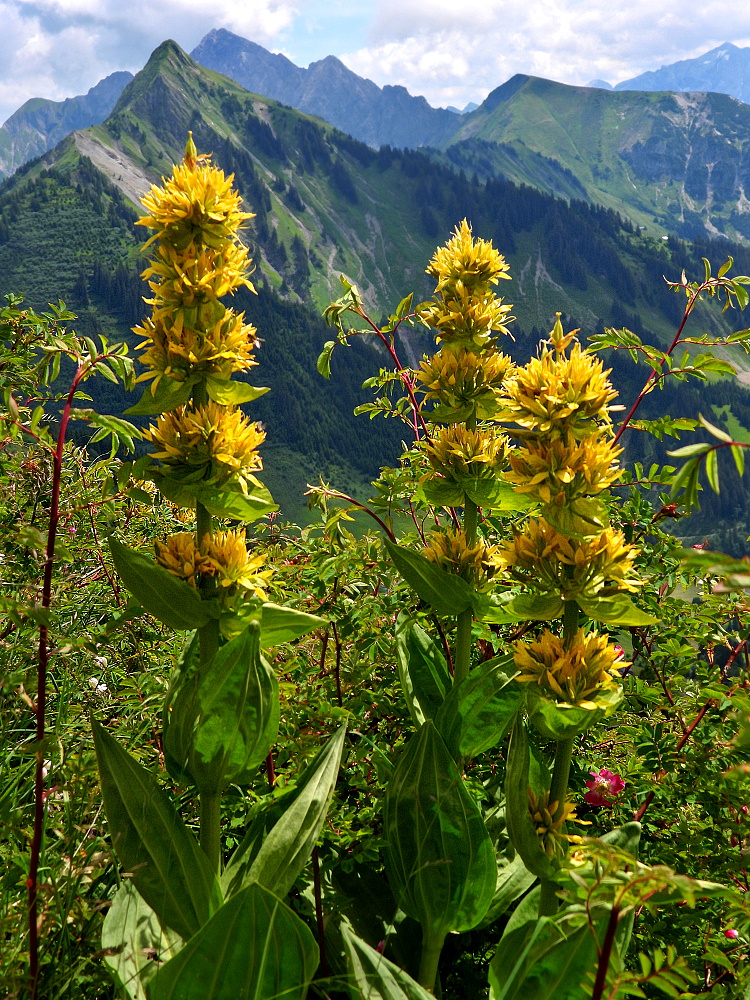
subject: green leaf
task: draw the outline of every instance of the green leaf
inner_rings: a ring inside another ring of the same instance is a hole
[[[514,596],[501,595],[499,599],[494,597],[489,609],[479,617],[482,621],[497,624],[502,624],[532,620],[550,621],[559,618],[563,613],[563,601],[558,595],[536,594],[518,594]]]
[[[455,760],[460,756],[472,758],[496,745],[503,737],[510,727],[521,702],[523,693],[520,686],[514,680],[516,673],[511,654],[480,664],[469,675],[450,689],[435,718],[435,725]]]
[[[165,762],[171,774],[178,780],[192,783],[202,792],[219,793],[231,783],[245,785],[251,783],[259,766],[277,739],[279,716],[278,682],[274,671],[261,654],[259,644],[260,629],[257,622],[251,622],[242,634],[219,648],[208,666],[196,671],[188,677],[171,702],[165,722],[164,743]]]
[[[679,458],[689,458],[704,454],[713,447],[710,443],[704,442],[691,444],[675,450],[666,452],[669,456]]]
[[[467,582],[456,575],[448,573],[419,553],[393,543],[388,539],[384,539],[384,544],[397,570],[423,600],[431,606],[442,616],[456,616],[471,606],[475,594]]]
[[[427,480],[420,485],[421,492],[426,502],[435,506],[450,507],[460,507],[466,502],[463,487],[456,483],[442,479],[435,478]]]
[[[130,879],[123,881],[115,894],[102,926],[101,944],[105,960],[118,984],[131,1000],[145,1000],[144,985],[155,973],[161,964],[173,957],[182,947],[183,941],[174,931],[162,927],[155,913],[138,893]]]
[[[626,595],[618,595],[612,598],[598,598],[589,600],[578,597],[576,600],[581,610],[585,615],[593,620],[608,624],[628,626],[644,626],[658,623],[659,619],[637,608]]]
[[[705,470],[708,481],[715,494],[719,494],[720,490],[717,453],[715,449],[706,453],[705,464]]]
[[[153,559],[124,545],[113,536],[109,540],[109,546],[115,567],[126,588],[142,605],[152,615],[168,627],[177,630],[186,630],[203,627],[213,616],[211,603],[202,601],[196,588],[170,574],[167,570],[155,563]]]
[[[324,345],[323,349],[317,360],[317,370],[325,379],[330,379],[331,372],[330,369],[332,352],[336,345],[336,341],[327,341]]]
[[[428,421],[432,423],[461,423],[466,421],[473,415],[475,406],[470,402],[462,406],[458,407],[454,407],[449,404],[437,404],[428,412],[425,415]]]
[[[300,918],[271,892],[256,884],[248,887],[229,899],[197,934],[186,943],[180,952],[157,972],[146,987],[149,1000],[287,1000],[304,1000],[319,961],[318,947],[311,932]]]
[[[432,722],[427,721],[401,755],[387,788],[384,813],[385,863],[389,881],[402,909],[421,923],[426,936],[439,937],[451,931],[468,931],[481,921],[491,902],[497,882],[497,866],[491,841],[478,808],[465,786],[454,762]]]
[[[542,513],[543,518],[561,534],[571,538],[584,540],[598,537],[609,525],[609,515],[606,505],[599,499],[587,497],[583,497],[575,500],[571,505],[562,507],[550,506],[543,506]]]
[[[530,723],[547,739],[556,741],[572,739],[587,731],[592,725],[613,713],[623,698],[622,688],[606,690],[591,700],[598,706],[594,708],[556,703],[543,696],[536,685],[528,685],[527,696],[527,709]]]
[[[513,485],[502,480],[485,479],[469,480],[462,483],[463,490],[470,499],[480,507],[500,511],[523,512],[537,505],[537,501],[527,494],[521,493]]]
[[[288,892],[297,876],[306,865],[324,822],[336,784],[345,737],[345,727],[341,727],[317,753],[305,770],[296,785],[273,802],[270,808],[261,808],[251,823],[245,836],[233,855],[222,876],[222,885],[227,896],[234,894],[247,885],[258,882],[281,897]]]
[[[210,399],[223,406],[240,405],[256,400],[269,391],[269,387],[254,387],[245,382],[220,379],[210,375],[206,380],[206,390]]]
[[[181,382],[163,376],[155,387],[152,383],[146,387],[141,398],[138,402],[124,411],[125,415],[155,415],[171,411],[184,404],[189,400],[194,384],[193,380]]]
[[[565,922],[544,917],[520,925],[502,938],[489,969],[490,1000],[583,1000],[588,994],[582,985],[597,962],[597,943],[587,924],[566,926]]]
[[[733,439],[730,435],[709,421],[699,412],[698,417],[700,422],[707,431],[713,436],[723,442],[731,443]]]
[[[434,1000],[433,995],[417,983],[405,972],[360,938],[356,936],[347,924],[342,924],[341,930],[350,970],[354,978],[359,997],[363,1000]]]
[[[326,624],[326,619],[288,607],[266,602],[261,606],[260,629],[260,638],[261,646],[268,647],[292,641]]]
[[[536,880],[536,876],[527,869],[520,855],[516,855],[510,863],[499,869],[496,890],[489,908],[480,926],[482,928],[488,926],[504,914],[512,903],[526,892]]]
[[[112,843],[123,866],[131,873],[134,885],[147,904],[155,911],[160,922],[187,940],[199,929],[220,906],[222,900],[220,886],[207,858],[195,839],[185,827],[166,793],[159,786],[154,776],[136,761],[94,720],[92,725],[105,811]]]
[[[237,489],[177,481],[159,473],[154,475],[154,481],[161,493],[169,500],[181,507],[192,507],[199,502],[214,516],[230,518],[246,523],[250,523],[267,514],[278,510],[268,490],[262,486],[256,486],[247,494]]]
[[[407,704],[417,726],[421,725],[427,718],[434,719],[452,685],[450,674],[442,651],[421,627],[401,612],[396,621],[396,646],[401,684]]]
[[[512,731],[507,757],[505,786],[506,800],[506,820],[508,832],[511,842],[530,872],[542,879],[548,879],[555,873],[556,867],[547,856],[537,834],[529,811],[528,790],[531,783],[529,776],[531,760],[525,723],[518,715]],[[535,788],[537,795],[542,790]]]

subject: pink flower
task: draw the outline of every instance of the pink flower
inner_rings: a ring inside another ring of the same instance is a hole
[[[625,787],[625,783],[619,774],[614,773],[606,769],[602,769],[597,772],[590,772],[593,780],[587,781],[585,786],[589,789],[584,795],[584,801],[591,805],[598,806],[611,806]]]
[[[738,930],[734,929],[728,929],[724,931],[725,938],[730,939],[736,939],[739,935]]]

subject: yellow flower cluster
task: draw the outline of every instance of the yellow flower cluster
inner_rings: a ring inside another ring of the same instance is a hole
[[[544,521],[531,519],[522,533],[500,547],[500,555],[512,578],[525,584],[538,593],[559,595],[563,600],[591,600],[639,590],[643,582],[632,566],[639,550],[627,542],[622,532],[609,528],[596,538],[585,540],[578,540],[564,536]]]
[[[460,576],[477,589],[482,589],[502,567],[498,546],[488,546],[480,539],[474,546],[469,546],[464,532],[460,529],[431,533],[427,547],[422,551],[425,557],[450,573]]]
[[[568,356],[565,352],[576,332],[564,334],[559,315],[549,339],[552,349],[545,345],[539,357],[516,369],[506,383],[500,406],[499,418],[519,425],[510,432],[522,442],[511,456],[511,469],[506,478],[521,492],[536,496],[544,504],[561,507],[572,504],[576,498],[594,495],[608,488],[622,473],[616,463],[621,451],[613,442],[609,414],[609,405],[616,394],[600,361],[590,356],[576,342]]]
[[[497,351],[487,351],[479,355],[461,346],[457,351],[442,352],[422,361],[415,378],[424,386],[425,400],[435,400],[439,405],[456,412],[456,421],[473,417],[481,420],[494,418],[498,408],[498,401],[504,381],[515,368],[509,357]],[[448,415],[437,418],[442,422],[452,422],[454,418]]]
[[[576,818],[575,807],[572,803],[565,801],[559,816],[554,818],[559,806],[558,801],[549,802],[549,791],[539,796],[529,786],[528,791],[528,806],[530,815],[541,844],[549,858],[561,857],[565,855],[567,843],[581,843],[583,839],[579,836],[565,834],[563,830],[565,822],[570,821],[582,822]]]
[[[244,321],[244,313],[237,314],[228,309],[221,320],[202,333],[164,316],[154,319],[147,317],[141,326],[134,328],[134,332],[146,339],[137,348],[146,349],[139,360],[151,370],[138,377],[138,381],[153,379],[155,387],[163,376],[182,382],[193,375],[215,375],[228,380],[233,373],[247,370],[257,364],[252,353],[257,341],[257,329]]]
[[[219,485],[234,481],[246,494],[248,483],[256,483],[252,473],[262,469],[262,461],[257,449],[265,439],[265,433],[260,424],[249,421],[241,411],[234,407],[224,407],[211,401],[205,406],[188,405],[160,415],[156,423],[143,432],[143,437],[158,447],[153,457],[160,459],[172,478],[193,482],[205,482]]]
[[[252,366],[252,351],[257,343],[255,327],[244,323],[244,316],[227,311],[219,299],[243,286],[255,290],[246,276],[250,265],[248,250],[239,239],[240,226],[253,215],[241,210],[241,196],[232,188],[233,178],[211,164],[209,156],[198,156],[191,135],[183,164],[174,167],[171,178],[162,178],[162,186],[152,188],[142,201],[148,213],[137,224],[157,230],[143,249],[158,241],[149,265],[143,273],[153,295],[145,301],[152,306],[152,317],[134,331],[145,339],[140,348],[147,348],[140,360],[152,370],[141,379],[169,377],[179,381],[211,374],[225,379]]]
[[[230,596],[239,590],[245,591],[262,600],[267,599],[265,588],[272,574],[272,570],[261,570],[266,558],[265,554],[248,554],[244,532],[219,532],[213,535],[205,534],[198,547],[192,533],[182,532],[168,537],[166,542],[155,542],[156,561],[173,575],[183,580],[196,587],[199,579],[214,578],[220,590]]]
[[[608,379],[609,371],[604,371],[602,363],[582,350],[580,344],[576,342],[569,357],[544,347],[540,356],[530,361],[526,366],[516,369],[507,383],[500,419],[517,423],[523,429],[513,432],[521,439],[539,434],[547,436],[551,439],[568,438],[580,439],[598,433],[603,422],[609,430],[609,403],[618,395]]]
[[[559,703],[593,709],[598,708],[593,699],[601,691],[618,687],[620,679],[618,670],[629,665],[618,646],[609,644],[607,637],[593,633],[585,634],[581,628],[567,647],[559,637],[547,630],[534,642],[519,641],[514,648],[514,664],[520,672],[515,680],[536,684]]]
[[[594,495],[607,488],[623,474],[623,470],[617,466],[616,461],[622,450],[609,438],[591,436],[578,440],[571,434],[564,438],[553,435],[546,436],[541,434],[530,438],[525,445],[512,450],[509,457],[510,467],[505,478],[516,486],[520,493],[532,494],[548,505],[560,507],[572,503],[577,497]]]
[[[508,332],[507,325],[512,319],[510,312],[512,307],[496,297],[493,288],[501,278],[509,280],[508,266],[501,254],[493,248],[491,242],[473,238],[471,227],[464,219],[445,246],[438,249],[427,269],[427,273],[438,279],[435,298],[432,302],[423,304],[418,311],[421,319],[435,330],[436,339],[451,350],[458,350],[462,347],[478,352],[494,348],[495,334]]]
[[[448,480],[459,483],[471,479],[495,479],[506,463],[509,444],[507,437],[485,429],[468,430],[464,425],[456,424],[441,429],[432,438],[425,441],[424,450],[433,469]]]
[[[191,132],[183,164],[174,167],[171,178],[162,178],[162,186],[153,186],[141,201],[149,214],[138,220],[137,224],[158,230],[149,242],[162,238],[180,250],[186,250],[191,244],[204,245],[219,252],[235,240],[237,233],[244,221],[254,217],[251,213],[243,212],[241,208],[242,199],[233,187],[234,175],[225,176],[224,172],[210,164],[210,157],[206,155],[198,156]]]

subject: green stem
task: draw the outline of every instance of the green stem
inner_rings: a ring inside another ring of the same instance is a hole
[[[552,780],[550,790],[549,801],[558,803],[553,819],[557,819],[563,810],[568,788],[568,782],[574,744],[573,738],[557,742]]]
[[[220,873],[221,859],[221,792],[200,792],[200,845],[209,860],[214,871]]]
[[[423,938],[421,960],[418,980],[420,985],[430,992],[434,992],[435,983],[437,978],[438,966],[445,935],[440,935],[433,937],[428,936],[427,931],[423,927]]]
[[[564,601],[563,629],[563,641],[565,648],[572,642],[579,628],[579,609],[576,601]]]
[[[454,684],[468,676],[470,668],[472,636],[473,609],[469,608],[457,616],[457,622],[456,641],[454,657]],[[468,547],[472,547],[476,544],[477,532],[477,505],[465,497],[464,516],[464,530]]]
[[[541,880],[541,893],[539,902],[538,915],[539,917],[556,915],[559,908],[559,900],[556,894],[558,887],[556,883],[550,880]]]

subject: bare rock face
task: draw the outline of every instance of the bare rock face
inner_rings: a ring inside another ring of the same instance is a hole
[[[86,95],[69,98],[59,102],[38,98],[30,99],[8,119],[0,130],[0,176],[8,176],[29,160],[51,149],[71,132],[104,122],[111,112],[125,87],[133,77],[128,71],[114,72],[91,88]]]

